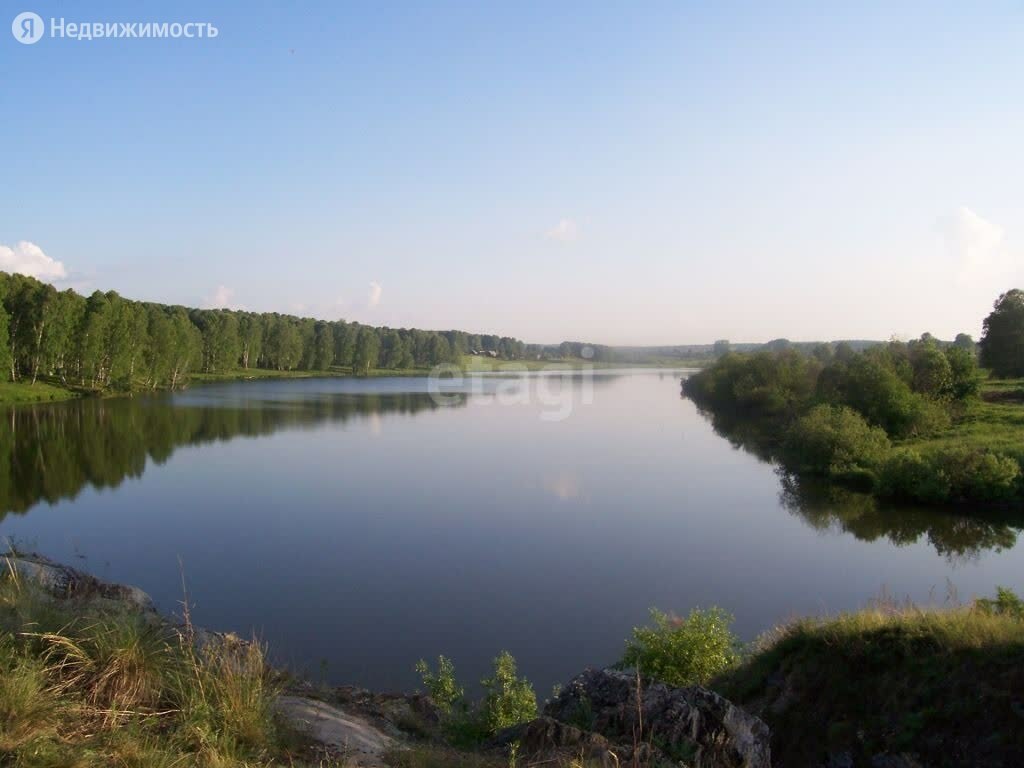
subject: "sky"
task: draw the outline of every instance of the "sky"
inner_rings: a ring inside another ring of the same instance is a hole
[[[25,272],[81,292],[112,289],[133,299],[285,312],[383,325],[498,333],[547,344],[569,339],[619,344],[911,337],[979,332],[998,294],[1024,284],[1024,5],[1007,3],[868,3],[514,2],[64,2],[19,0],[2,4],[11,20],[23,10],[72,22],[209,22],[220,31],[215,39],[43,39],[25,46],[0,22],[0,141],[0,270]]]

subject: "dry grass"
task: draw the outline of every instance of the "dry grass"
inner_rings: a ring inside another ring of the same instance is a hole
[[[235,768],[279,765],[300,766],[305,746],[300,737],[287,732],[274,718],[271,706],[277,691],[276,678],[259,643],[216,637],[199,644],[190,626],[178,631],[152,617],[107,605],[74,605],[74,610],[21,582],[10,570],[0,578],[0,764],[41,768],[109,766]]]

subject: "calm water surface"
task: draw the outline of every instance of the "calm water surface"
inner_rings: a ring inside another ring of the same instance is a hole
[[[448,654],[466,680],[478,679],[500,649],[512,651],[541,694],[578,671],[615,660],[632,625],[644,622],[651,605],[682,613],[697,605],[719,604],[737,615],[737,630],[747,639],[789,615],[856,608],[881,592],[941,602],[952,585],[963,599],[1004,584],[1024,591],[1024,550],[1018,544],[1020,522],[984,521],[935,511],[880,509],[866,499],[836,497],[791,487],[767,464],[718,436],[690,402],[680,398],[679,372],[624,371],[567,377],[489,378],[475,386],[450,385],[441,405],[429,396],[426,379],[321,379],[249,382],[201,387],[174,396],[82,402],[4,412],[0,437],[0,534],[108,579],[140,585],[168,612],[179,610],[183,562],[196,622],[214,628],[261,635],[282,661],[329,680],[387,689],[413,689],[415,660]]]

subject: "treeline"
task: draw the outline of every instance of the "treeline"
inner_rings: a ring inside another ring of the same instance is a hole
[[[11,381],[51,378],[67,385],[97,390],[178,387],[194,372],[221,373],[250,368],[322,371],[338,366],[364,374],[375,368],[398,370],[460,362],[464,353],[481,350],[503,359],[520,359],[526,354],[526,345],[516,339],[454,331],[439,332],[378,327],[340,321],[331,322],[274,313],[257,313],[219,309],[205,310],[129,300],[113,292],[96,292],[86,298],[69,289],[62,291],[32,278],[0,272],[0,368]]]
[[[928,334],[910,343],[893,342],[856,352],[851,347],[820,345],[811,355],[792,349],[745,354],[729,353],[684,383],[684,393],[713,415],[718,429],[766,457],[779,460],[789,470],[847,483],[881,495],[925,502],[1001,502],[1021,498],[1021,457],[978,444],[936,443],[920,450],[914,446],[947,430],[979,392],[982,377],[973,343],[966,336],[954,344],[941,344]]]

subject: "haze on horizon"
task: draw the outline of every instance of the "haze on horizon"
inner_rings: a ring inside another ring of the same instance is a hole
[[[975,335],[998,294],[1024,284],[1024,220],[1019,180],[1024,174],[1024,103],[1018,98],[1024,54],[1024,10],[1014,4],[763,8],[749,3],[701,9],[667,1],[629,8],[570,3],[471,7],[461,4],[362,6],[316,1],[295,9],[185,2],[145,8],[126,2],[95,2],[84,8],[48,0],[31,4],[39,15],[77,21],[211,21],[221,32],[215,40],[44,40],[24,47],[3,30],[0,46],[6,183],[0,187],[0,270],[24,272],[82,292],[113,289],[133,299],[285,312],[383,325],[502,333],[536,343],[578,339],[615,345],[816,339]]]

